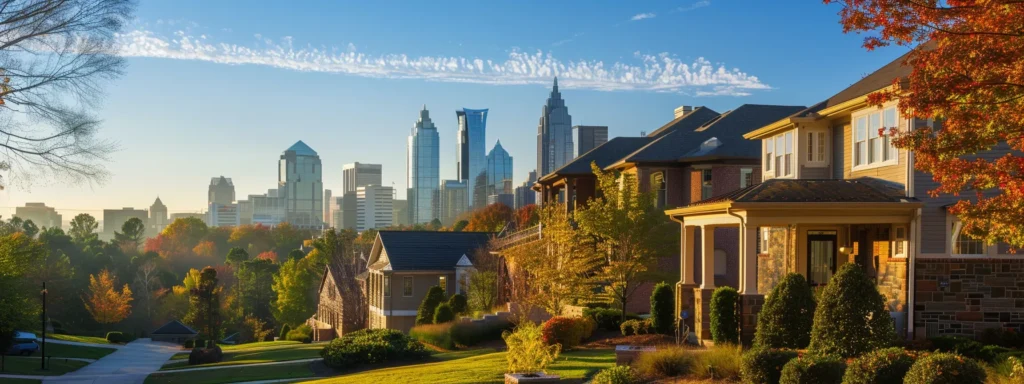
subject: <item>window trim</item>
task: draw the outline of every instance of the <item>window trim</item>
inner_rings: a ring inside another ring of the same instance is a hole
[[[445,294],[446,296],[448,292],[447,289],[447,276],[445,275],[440,275],[438,278],[438,286],[441,287]]]
[[[891,233],[891,239],[892,258],[904,258],[908,257],[908,249],[909,245],[908,241],[908,237],[909,230],[907,226],[903,225],[893,225]],[[904,252],[897,252],[901,244]],[[902,231],[902,236],[900,233]]]
[[[831,156],[828,130],[819,128],[812,129],[804,129],[802,137],[807,141],[800,144],[805,146],[806,153],[803,160],[805,165],[813,167],[827,167]]]
[[[775,137],[773,136],[763,140],[764,145],[763,154],[764,152],[763,160],[763,164],[762,168],[764,173],[773,173],[773,169],[772,164],[774,161],[774,141]]]
[[[384,275],[383,278],[382,287],[383,293],[383,297],[391,297],[391,277],[388,275]]]
[[[789,130],[764,139],[765,145],[764,153],[765,161],[763,169],[764,179],[775,178],[796,178],[798,164],[796,155],[797,151],[797,136],[794,130]],[[767,146],[771,142],[773,151],[769,152]],[[770,161],[775,164],[769,164]],[[786,172],[788,167],[789,173]]]
[[[903,130],[900,126],[901,120],[900,112],[895,103],[889,103],[880,107],[870,107],[851,113],[850,128],[851,132],[850,137],[850,167],[851,171],[859,171],[895,165],[899,164],[901,150],[891,145],[891,140],[885,141],[890,136],[879,137],[877,131],[873,132],[870,123],[871,115],[878,114],[880,126],[884,124],[884,115],[886,110],[893,109],[895,112],[895,122],[897,130]],[[877,156],[881,157],[884,153],[886,142],[894,153],[892,158],[887,160],[883,159],[875,162],[871,162],[872,138],[880,140],[883,152]],[[866,118],[866,135],[864,141],[858,142],[856,138],[857,130],[857,121],[861,118]],[[858,143],[865,143],[863,156],[865,156],[865,161],[863,165],[858,165],[856,161],[856,148]]]
[[[403,276],[403,297],[413,297],[414,293],[414,283],[413,276]],[[406,287],[408,287],[408,294],[406,294]]]
[[[740,168],[740,180],[739,182],[740,188],[745,188],[750,186],[754,184],[753,172],[753,168]],[[751,179],[749,183],[747,181],[748,176]]]
[[[955,253],[960,236],[962,231],[963,225],[962,221],[957,217],[953,216],[947,222],[947,226],[951,231],[949,235],[949,254],[955,258],[985,258],[993,256],[993,250],[996,248],[995,245],[986,243],[982,240],[983,253],[972,254]]]
[[[704,169],[700,169],[700,176],[701,196],[701,200],[710,199],[708,198],[714,197],[714,182],[713,173],[711,168],[706,168]],[[707,194],[705,190],[705,189],[707,188]]]
[[[649,176],[649,190],[654,193],[656,207],[661,208],[667,206],[667,172],[662,170],[652,172]],[[660,188],[655,189],[654,186],[655,177],[660,175],[661,181]]]

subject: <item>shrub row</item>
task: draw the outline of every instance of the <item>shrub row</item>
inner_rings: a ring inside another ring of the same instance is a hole
[[[844,363],[838,359],[833,357],[808,356],[793,359],[786,363],[781,372],[779,382],[781,384],[841,384],[843,380],[844,374],[846,367]]]
[[[223,353],[220,347],[210,340],[210,344],[207,348],[197,347],[193,348],[189,354],[188,363],[190,365],[205,364],[209,364],[221,362],[223,358]]]
[[[421,343],[411,338],[400,331],[391,329],[366,329],[353,332],[332,341],[320,352],[325,364],[336,369],[347,369],[364,364],[374,364],[386,361],[409,359],[418,359],[426,357],[430,354]]]
[[[567,317],[557,316],[550,319],[543,324],[542,333],[545,344],[550,345],[559,344],[563,350],[571,349],[579,345],[585,340],[591,337],[593,332],[596,327],[596,323],[590,317]]]
[[[287,333],[285,339],[289,341],[298,341],[304,343],[312,343],[312,334],[313,330],[309,325],[303,324],[288,332]]]
[[[504,320],[499,321],[477,322],[452,322],[440,324],[431,324],[417,325],[410,330],[409,335],[416,340],[442,348],[451,350],[463,346],[473,346],[486,341],[499,340],[503,332],[513,328],[512,323]]]
[[[627,320],[620,325],[620,330],[623,336],[646,334],[651,333],[652,327],[652,323],[651,319],[635,319],[631,320]]]
[[[583,310],[584,317],[591,317],[596,323],[598,328],[608,331],[619,331],[622,317],[622,311],[618,309],[596,307],[594,308],[587,308]],[[638,316],[631,314],[626,315],[627,320],[635,320],[640,319]]]

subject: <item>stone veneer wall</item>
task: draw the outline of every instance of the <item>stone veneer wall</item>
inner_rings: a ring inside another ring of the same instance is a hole
[[[712,337],[710,327],[710,304],[712,295],[714,291],[713,289],[708,289],[694,288],[693,292],[694,300],[694,324],[693,333],[701,344],[708,345],[712,344]]]
[[[757,295],[740,295],[740,310],[741,342],[745,345],[752,345],[756,331],[757,325],[757,318],[759,313],[763,307],[765,300],[765,295],[755,294]]]
[[[915,316],[914,325],[917,337],[942,335],[979,336],[984,329],[1000,327],[1020,330],[1024,322],[1024,259],[987,259],[920,259],[916,261],[915,276]]]

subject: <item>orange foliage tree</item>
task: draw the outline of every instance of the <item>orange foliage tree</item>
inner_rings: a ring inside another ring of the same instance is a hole
[[[201,241],[191,250],[197,255],[202,257],[206,257],[213,258],[217,253],[216,245],[211,241]]]
[[[241,225],[234,228],[228,240],[231,245],[240,247],[254,253],[258,253],[269,249],[273,246],[273,242],[269,227],[259,224],[253,225]]]
[[[119,322],[127,318],[131,311],[132,292],[126,283],[119,293],[115,288],[114,278],[107,269],[103,269],[98,275],[90,275],[89,293],[83,299],[85,308],[97,322],[106,324]]]
[[[898,137],[893,141],[897,147],[913,149],[916,169],[931,173],[940,186],[928,193],[933,195],[966,193],[969,198],[961,199],[949,212],[960,217],[968,234],[990,242],[1005,241],[1016,247],[1024,247],[1024,159],[1019,153],[1024,149],[1024,30],[1024,4],[1016,0],[979,1],[975,0],[920,1],[902,0],[825,0],[825,4],[838,3],[843,5],[840,14],[844,32],[868,32],[863,45],[868,50],[893,45],[914,47],[902,64],[910,67],[912,73],[905,79],[894,79],[894,87],[869,95],[869,102],[876,105],[897,99],[902,117],[915,117],[941,123],[903,133],[888,132]],[[999,156],[974,156],[990,149],[1001,149]]]
[[[278,260],[278,256],[276,252],[272,251],[267,251],[260,253],[257,257],[257,259],[260,259],[269,260],[276,263]]]
[[[519,208],[515,212],[514,221],[518,229],[524,229],[538,224],[540,219],[537,205],[533,204],[529,204]]]
[[[463,231],[476,232],[498,232],[512,220],[513,212],[511,208],[501,203],[495,203],[472,212],[470,216],[469,223]]]

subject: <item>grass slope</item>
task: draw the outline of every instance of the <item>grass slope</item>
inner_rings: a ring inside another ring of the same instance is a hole
[[[93,359],[99,359],[117,350],[112,348],[84,346],[52,343],[47,343],[45,347],[46,356],[50,356],[55,358],[60,357]],[[37,357],[41,351],[36,353]]]
[[[54,376],[63,374],[74,371],[88,365],[88,363],[79,361],[69,360],[64,360],[55,358],[49,361],[47,370],[40,370],[40,359],[38,356],[34,357],[27,357],[7,356],[4,365],[4,370],[0,373],[9,374]]]
[[[230,349],[222,347],[224,354],[223,360],[218,363],[187,366],[188,353],[180,353],[173,356],[170,363],[164,365],[160,370],[167,370],[213,366],[236,365],[296,360],[320,357],[319,353],[326,344],[281,343],[277,345],[254,346],[247,348],[234,348]]]
[[[182,372],[166,371],[149,375],[145,380],[145,384],[183,383],[196,384],[212,384],[238,382],[266,380],[307,378],[315,375],[311,368],[311,363],[301,363],[247,367],[240,367],[188,372]]]
[[[70,335],[58,334],[46,334],[47,339],[53,339],[65,341],[86,343],[99,344],[110,344],[106,339],[102,337],[84,336]]]

